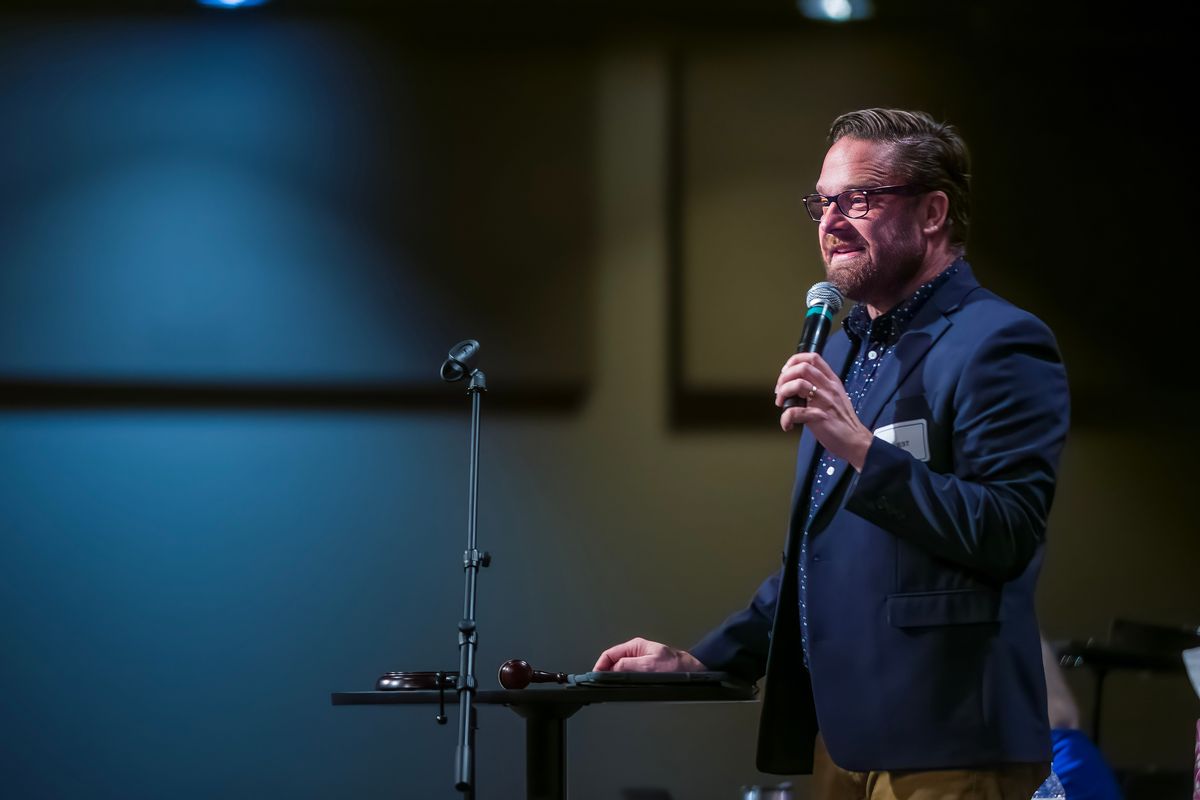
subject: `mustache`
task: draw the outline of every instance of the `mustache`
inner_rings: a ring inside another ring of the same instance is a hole
[[[860,247],[864,244],[857,240],[847,240],[831,234],[828,234],[823,237],[823,245],[826,250],[831,250],[842,245],[856,247]]]

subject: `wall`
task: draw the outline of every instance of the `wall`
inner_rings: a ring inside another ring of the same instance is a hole
[[[384,670],[455,668],[466,489],[468,403],[453,393],[435,408],[393,410],[349,403],[329,409],[167,407],[46,408],[30,402],[0,412],[2,621],[0,769],[9,794],[20,797],[451,797],[453,726],[437,727],[428,708],[331,708],[328,692],[367,689]],[[577,404],[492,410],[492,398],[503,398],[505,371],[488,362],[494,389],[484,403],[479,542],[496,557],[479,584],[480,676],[486,687],[500,662],[518,656],[543,669],[584,671],[603,647],[636,634],[685,645],[744,602],[777,560],[787,513],[795,441],[775,428],[680,430],[669,419],[668,357],[668,51],[657,38],[613,38],[591,52],[582,73],[590,112],[586,230],[593,248],[581,267],[584,304],[568,309],[586,322],[581,399]],[[1077,425],[1065,458],[1038,608],[1050,638],[1101,636],[1113,615],[1176,623],[1196,622],[1195,545],[1184,510],[1190,441],[1167,430]],[[755,706],[611,706],[585,708],[568,726],[571,791],[575,798],[614,798],[621,787],[659,784],[682,798],[733,798],[739,785],[770,779],[753,771]],[[1180,679],[1112,679],[1106,733],[1115,763],[1186,766],[1197,703]],[[485,708],[478,737],[480,798],[512,798],[523,793],[523,727],[507,709]],[[99,314],[121,300],[63,286],[63,299]],[[7,287],[22,283],[30,264],[9,250],[3,267]],[[2,340],[5,358],[21,359],[25,344],[11,327]],[[68,237],[77,219],[64,210],[52,221]],[[1070,676],[1086,709],[1087,677]],[[419,354],[403,357],[404,368],[420,374]],[[520,291],[504,299],[520,317]]]

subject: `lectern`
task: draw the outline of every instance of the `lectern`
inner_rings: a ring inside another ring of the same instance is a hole
[[[526,720],[526,800],[564,800],[566,796],[565,721],[585,706],[605,702],[661,702],[680,703],[715,702],[752,702],[755,698],[754,686],[726,683],[713,685],[647,686],[615,687],[543,686],[519,690],[477,691],[473,702],[483,706],[507,706]],[[457,702],[457,693],[428,690],[412,691],[373,691],[332,693],[333,705],[424,705]]]

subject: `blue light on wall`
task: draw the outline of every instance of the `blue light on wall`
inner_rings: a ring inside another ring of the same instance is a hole
[[[169,383],[174,384],[395,385],[428,387],[449,343],[470,335],[488,343],[490,369],[530,385],[546,385],[545,363],[559,363],[551,382],[583,381],[590,231],[589,66],[574,55],[553,58],[553,71],[539,55],[498,64],[493,57],[394,52],[392,45],[343,27],[260,18],[247,25],[212,19],[31,23],[0,34],[0,273],[0,380]],[[481,141],[469,132],[490,130]]]
[[[0,375],[94,380],[223,381],[385,381],[426,373],[437,352],[411,333],[431,327],[443,303],[403,243],[382,236],[368,219],[380,184],[381,129],[404,141],[403,122],[377,126],[378,112],[344,86],[371,86],[355,59],[355,40],[309,28],[229,25],[193,21],[132,28],[113,21],[90,31],[64,23],[39,27],[35,47],[14,35],[3,40],[0,95],[0,171],[7,177],[0,196],[0,333]],[[398,217],[407,207],[399,201],[388,207]]]

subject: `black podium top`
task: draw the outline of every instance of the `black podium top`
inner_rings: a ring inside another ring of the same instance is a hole
[[[479,690],[475,692],[474,703],[511,706],[558,705],[584,705],[607,702],[677,702],[750,701],[756,699],[756,691],[753,685],[739,686],[719,685],[705,686],[584,687],[548,685],[519,690]],[[437,690],[417,690],[334,692],[331,696],[333,705],[362,705],[425,704],[437,703],[443,698],[446,703],[458,703],[458,693],[453,687],[442,692]]]

